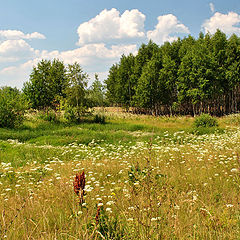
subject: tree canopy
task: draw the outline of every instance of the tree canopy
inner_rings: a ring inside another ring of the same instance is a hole
[[[240,108],[240,38],[234,34],[229,38],[219,30],[214,35],[200,33],[198,39],[189,36],[182,39],[178,39],[171,43],[167,42],[160,47],[151,41],[147,45],[143,43],[135,57],[131,54],[127,56],[123,55],[119,63],[113,65],[110,69],[108,77],[105,82],[106,84],[106,95],[111,104],[126,107],[132,107],[135,111],[158,115],[163,114],[193,114],[210,113],[216,115],[222,115],[237,112]]]

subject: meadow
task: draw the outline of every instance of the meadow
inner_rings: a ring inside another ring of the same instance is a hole
[[[157,117],[110,111],[106,113],[106,124],[94,123],[89,118],[78,124],[70,124],[63,122],[49,122],[39,118],[36,114],[29,114],[22,127],[13,130],[0,128],[0,239],[140,239],[240,239],[240,140],[240,115],[231,115],[217,119],[220,127],[212,128],[192,128],[194,119],[190,117]],[[84,203],[80,204],[73,187],[74,176],[84,170],[86,179]]]

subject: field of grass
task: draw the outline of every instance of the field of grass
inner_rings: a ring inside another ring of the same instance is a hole
[[[219,128],[195,129],[192,126],[194,119],[190,117],[160,117],[140,116],[117,112],[107,112],[106,117],[106,124],[99,124],[86,121],[80,124],[50,123],[33,116],[29,117],[21,128],[12,130],[0,128],[0,239],[139,239],[240,239],[240,115],[233,115],[219,119]],[[73,188],[74,176],[84,170],[86,177],[84,203],[80,204]]]

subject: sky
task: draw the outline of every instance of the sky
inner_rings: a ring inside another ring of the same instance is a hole
[[[147,43],[151,39],[160,46],[167,41],[171,42],[180,37],[191,35],[197,38],[200,32],[214,34],[218,28],[229,36],[234,33],[240,36],[240,0],[234,0],[180,0],[81,0],[0,0],[0,86],[11,86],[21,89],[24,82],[29,81],[29,76],[33,68],[42,59],[59,59],[66,64],[79,63],[85,72],[89,73],[89,83],[93,81],[96,72],[102,82],[107,77],[109,69],[113,64],[118,62],[122,54],[128,55],[130,53],[136,54],[142,43]]]

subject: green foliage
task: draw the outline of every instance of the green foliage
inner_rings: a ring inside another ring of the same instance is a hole
[[[119,220],[118,216],[112,217],[114,216],[109,216],[104,208],[101,208],[100,212],[100,216],[99,221],[98,230],[105,239],[114,239],[119,240],[124,239],[125,234],[126,234],[122,224],[120,224],[120,220]]]
[[[104,106],[106,105],[106,101],[104,91],[104,87],[102,83],[100,82],[97,74],[95,74],[95,80],[92,84],[88,92],[88,98],[87,96],[90,105],[94,107],[99,107]]]
[[[37,109],[43,109],[49,107],[54,107],[54,99],[58,96],[65,97],[65,90],[67,86],[68,80],[66,76],[66,70],[63,62],[56,59],[55,58],[52,62],[48,60],[43,60],[38,63],[36,67],[33,68],[30,78],[28,82],[24,83],[23,91],[29,101],[32,108]]]
[[[22,124],[24,115],[24,111],[27,107],[27,103],[22,94],[20,91],[15,88],[7,87],[2,87],[4,88],[0,88],[0,127],[2,128],[6,127],[7,128],[12,128],[20,126]]]
[[[106,119],[105,115],[101,114],[96,114],[94,117],[94,121],[93,119],[94,123],[106,124],[104,123],[106,123]]]
[[[39,118],[45,120],[45,121],[54,122],[58,122],[60,121],[60,117],[58,113],[55,111],[51,109],[50,110],[43,112],[39,115]]]
[[[65,119],[70,122],[77,123],[81,122],[82,117],[87,113],[87,111],[86,107],[79,106],[65,105],[65,109],[64,116]]]
[[[142,180],[146,175],[147,174],[143,171],[141,169],[138,163],[137,162],[136,166],[132,166],[130,170],[129,172],[128,170],[128,177],[130,184],[133,184]]]
[[[78,122],[80,121],[82,116],[87,112],[88,104],[86,93],[88,91],[86,90],[87,86],[88,74],[84,73],[81,67],[76,61],[73,65],[68,65],[67,74],[68,81],[68,85],[65,91],[66,95],[65,101],[63,105],[63,107],[65,111],[65,118],[70,121],[73,122]]]
[[[217,127],[218,125],[217,119],[213,117],[208,114],[203,114],[195,118],[194,122],[194,126],[198,128],[201,127],[207,127],[205,128],[212,127]]]
[[[110,70],[106,81],[107,97],[112,105],[118,105],[128,107],[135,107],[134,111],[149,113],[156,115],[164,115],[181,114],[194,116],[203,113],[211,112],[212,115],[220,116],[231,113],[237,113],[240,109],[240,97],[239,93],[240,89],[240,38],[233,34],[228,40],[225,34],[218,29],[214,35],[200,33],[198,39],[195,39],[191,36],[158,46],[150,41],[147,45],[143,44],[139,49],[137,55],[122,56],[119,63],[113,65]]]

